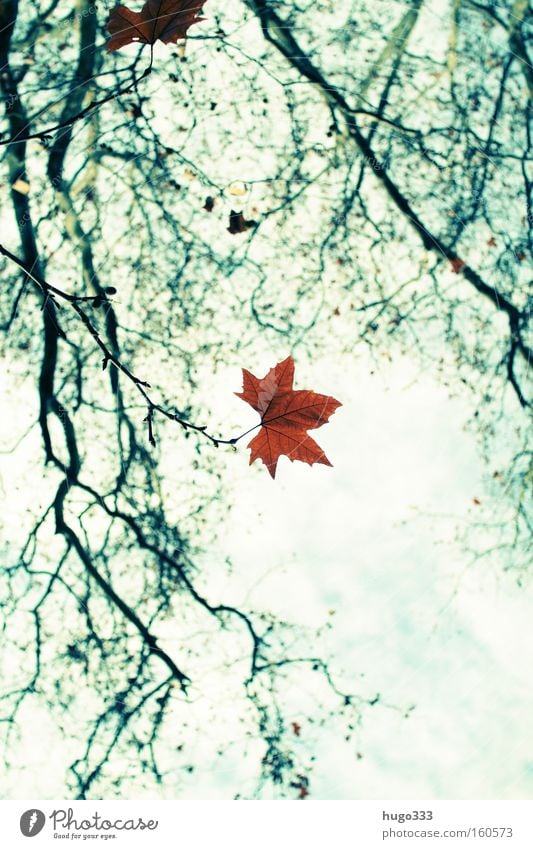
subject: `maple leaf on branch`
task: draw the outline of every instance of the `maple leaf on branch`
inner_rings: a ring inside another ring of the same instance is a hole
[[[147,0],[139,13],[119,4],[111,11],[105,27],[112,36],[107,44],[108,51],[115,51],[131,43],[152,44],[159,40],[166,44],[173,43],[186,37],[188,29],[193,25],[206,19],[198,17],[206,0]]]
[[[332,465],[319,445],[307,434],[306,430],[315,429],[326,423],[341,403],[334,398],[308,390],[293,390],[294,364],[293,358],[289,356],[270,370],[264,378],[258,378],[243,368],[243,391],[235,394],[253,407],[261,416],[261,427],[258,433],[247,446],[251,451],[250,464],[257,459],[263,460],[271,476],[275,478],[277,463],[281,455],[288,456],[291,461],[298,460],[309,464],[320,463],[328,466]]]

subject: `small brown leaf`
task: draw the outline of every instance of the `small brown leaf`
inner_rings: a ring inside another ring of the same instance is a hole
[[[450,259],[450,263],[452,268],[453,273],[459,274],[465,266],[465,262],[456,256],[455,258]]]
[[[236,212],[232,209],[230,213],[228,232],[233,235],[243,233],[252,228],[257,226],[257,222],[252,220],[245,220],[242,212]]]

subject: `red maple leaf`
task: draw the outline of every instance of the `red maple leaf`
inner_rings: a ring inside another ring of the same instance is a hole
[[[305,432],[323,426],[341,404],[335,398],[306,390],[293,390],[294,360],[290,356],[272,368],[262,380],[243,368],[243,391],[235,394],[253,407],[261,415],[261,429],[248,445],[251,451],[250,464],[259,458],[266,465],[271,476],[275,477],[277,463],[281,455],[287,455],[291,461],[298,460],[310,464],[319,463],[332,466],[320,446]]]
[[[111,36],[107,44],[108,51],[114,51],[131,43],[154,44],[157,39],[165,43],[175,43],[180,39],[184,39],[190,26],[206,19],[198,17],[206,0],[147,0],[139,13],[133,11],[124,6],[119,5],[112,10],[106,23],[106,27]]]

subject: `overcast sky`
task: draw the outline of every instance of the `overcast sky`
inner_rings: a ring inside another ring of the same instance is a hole
[[[406,359],[387,368],[387,382],[360,364],[351,371],[347,360],[325,362],[314,369],[313,389],[330,392],[345,404],[315,436],[333,463],[334,469],[280,461],[275,483],[262,468],[257,474],[242,474],[237,505],[227,528],[225,544],[242,570],[271,571],[260,587],[260,598],[310,625],[334,612],[331,644],[340,667],[365,675],[367,684],[381,693],[384,700],[405,708],[417,705],[406,721],[398,711],[374,710],[365,719],[358,747],[364,758],[354,759],[354,750],[326,737],[312,787],[317,798],[425,797],[430,798],[527,798],[533,791],[532,689],[533,645],[530,589],[516,587],[516,577],[471,561],[453,542],[456,526],[471,518],[483,496],[481,480],[483,469],[473,435],[463,429],[469,410],[466,401],[453,400],[427,375],[421,377]]]
[[[216,551],[205,551],[208,560],[228,554],[236,566],[231,579],[221,570],[220,591],[257,608],[272,610],[311,628],[329,620],[333,625],[326,642],[338,674],[364,696],[379,692],[384,703],[399,708],[376,707],[367,711],[356,739],[347,745],[334,727],[316,737],[319,758],[312,777],[312,797],[326,799],[420,797],[427,798],[527,798],[533,793],[533,745],[531,736],[533,647],[530,588],[517,588],[516,578],[480,561],[472,563],[453,542],[455,527],[471,517],[483,495],[481,481],[483,469],[473,435],[463,428],[469,411],[466,400],[453,400],[428,374],[420,376],[407,359],[387,367],[387,382],[366,363],[345,358],[296,367],[296,386],[330,392],[345,405],[315,435],[333,464],[333,468],[280,461],[275,482],[258,462],[250,470],[246,447],[227,454],[227,480],[235,506],[221,529]],[[60,741],[43,711],[26,710],[19,765],[0,778],[0,792],[4,798],[61,796],[62,770],[69,747]],[[229,798],[250,769],[236,750],[217,760],[207,751],[192,780],[179,790],[183,798]],[[255,414],[227,391],[241,388],[239,371],[228,367],[213,378],[212,408],[228,409],[244,430]],[[13,493],[20,470],[16,457],[3,455],[3,487]],[[12,446],[12,428],[2,420],[2,447]],[[246,363],[260,377],[273,362]],[[402,713],[414,704],[407,720]]]

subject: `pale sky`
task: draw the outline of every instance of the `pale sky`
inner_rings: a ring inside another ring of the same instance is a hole
[[[287,615],[311,624],[335,609],[330,645],[340,669],[365,675],[366,687],[380,692],[384,700],[404,708],[417,705],[407,721],[398,712],[375,709],[366,715],[357,747],[364,757],[356,761],[353,746],[344,748],[333,732],[325,735],[312,787],[317,798],[530,798],[533,791],[533,689],[528,671],[533,665],[533,635],[531,631],[531,586],[517,587],[516,577],[471,561],[453,543],[454,529],[478,510],[472,498],[484,499],[481,479],[484,471],[473,435],[463,429],[469,411],[467,400],[451,400],[429,375],[419,376],[413,364],[402,360],[387,368],[388,386],[382,378],[339,360],[313,369],[313,389],[326,389],[345,404],[315,436],[333,463],[334,469],[280,461],[275,483],[263,469],[254,475],[244,475],[239,484],[237,505],[226,531],[227,548],[243,571],[272,571],[259,592]]]
[[[346,358],[342,368],[331,359],[301,368],[314,382],[300,380],[297,364],[296,386],[330,392],[345,404],[315,436],[335,466],[330,468],[280,461],[275,482],[258,463],[249,468],[247,450],[227,454],[227,481],[234,507],[221,529],[216,550],[205,550],[206,562],[229,555],[236,569],[230,578],[221,567],[219,580],[211,580],[211,591],[254,607],[274,611],[310,629],[330,620],[332,626],[321,646],[333,656],[332,668],[347,687],[368,698],[379,692],[385,706],[369,708],[351,743],[345,743],[334,724],[319,732],[302,722],[302,737],[319,756],[311,780],[312,799],[386,798],[529,798],[533,791],[532,690],[529,671],[533,665],[533,639],[530,626],[531,587],[517,587],[516,578],[480,561],[472,563],[453,542],[454,528],[473,515],[473,498],[483,499],[481,479],[484,471],[473,435],[463,428],[468,412],[467,399],[451,400],[429,373],[413,382],[417,370],[405,359],[388,366],[388,381]],[[28,708],[23,715],[23,739],[18,752],[20,767],[0,776],[0,792],[4,798],[61,797],[62,768],[71,747],[60,740],[43,712]],[[220,760],[208,743],[198,744],[198,770],[179,790],[178,798],[231,798],[237,785],[251,781],[252,762],[244,759],[237,745]],[[255,414],[227,391],[239,388],[239,372],[231,367],[213,378],[212,406],[225,405],[244,429]],[[10,488],[16,465],[4,455],[4,487]],[[269,363],[245,364],[261,376]],[[298,718],[299,693],[293,696],[294,715]],[[3,430],[2,446],[11,441]],[[408,719],[401,713],[414,705]],[[222,718],[231,724],[231,711]]]

